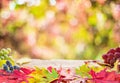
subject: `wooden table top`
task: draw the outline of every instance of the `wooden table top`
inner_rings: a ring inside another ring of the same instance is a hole
[[[89,61],[87,60],[43,60],[37,59],[33,59],[28,63],[23,65],[23,66],[34,67],[34,66],[41,67],[49,67],[50,66],[58,68],[60,67],[69,68],[73,68],[78,67],[84,64],[85,61]],[[91,61],[93,60],[88,60]]]

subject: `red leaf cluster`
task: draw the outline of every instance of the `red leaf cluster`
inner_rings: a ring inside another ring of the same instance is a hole
[[[9,73],[3,70],[0,70],[0,83],[20,83],[24,81],[27,83],[28,83],[27,78],[30,78],[30,76],[27,76],[31,73],[33,73],[31,72],[35,70],[28,68],[30,69],[26,68],[20,68],[20,70],[14,70],[13,72]]]
[[[96,72],[92,70],[89,72],[92,77],[92,81],[95,83],[120,83],[120,74],[116,73],[118,72],[113,71],[109,72],[105,69],[97,73]]]

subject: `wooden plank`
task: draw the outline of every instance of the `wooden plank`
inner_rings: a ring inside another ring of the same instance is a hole
[[[31,62],[27,63],[29,64],[25,64],[22,66],[35,67],[33,66],[44,67],[49,67],[50,66],[58,68],[60,67],[69,68],[73,68],[78,67],[84,64],[85,61],[89,61],[87,60],[44,60],[36,59],[32,59]],[[91,61],[91,60],[90,59],[90,61]]]

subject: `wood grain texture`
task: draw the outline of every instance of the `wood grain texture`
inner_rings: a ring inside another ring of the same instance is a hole
[[[32,67],[36,66],[41,67],[46,67],[50,66],[58,68],[60,67],[69,68],[73,68],[78,67],[84,64],[85,61],[89,61],[87,60],[44,60],[36,59],[32,59],[31,62],[27,63],[29,64],[25,64],[22,66]],[[91,60],[90,59],[90,61],[91,61]]]

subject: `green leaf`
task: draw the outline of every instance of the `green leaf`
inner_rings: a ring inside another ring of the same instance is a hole
[[[52,67],[52,72],[48,72],[46,75],[46,76],[48,80],[48,82],[50,82],[57,79],[59,76],[59,75],[55,69],[53,68]]]
[[[48,83],[47,80],[48,82],[47,75],[49,73],[47,69],[43,68],[38,68],[40,67],[35,66],[35,70],[36,71],[32,72],[30,76],[34,77],[29,79],[29,83]]]
[[[80,75],[82,77],[89,77],[90,78],[91,77],[89,73],[90,69],[87,64],[85,64],[76,69],[76,74]]]

